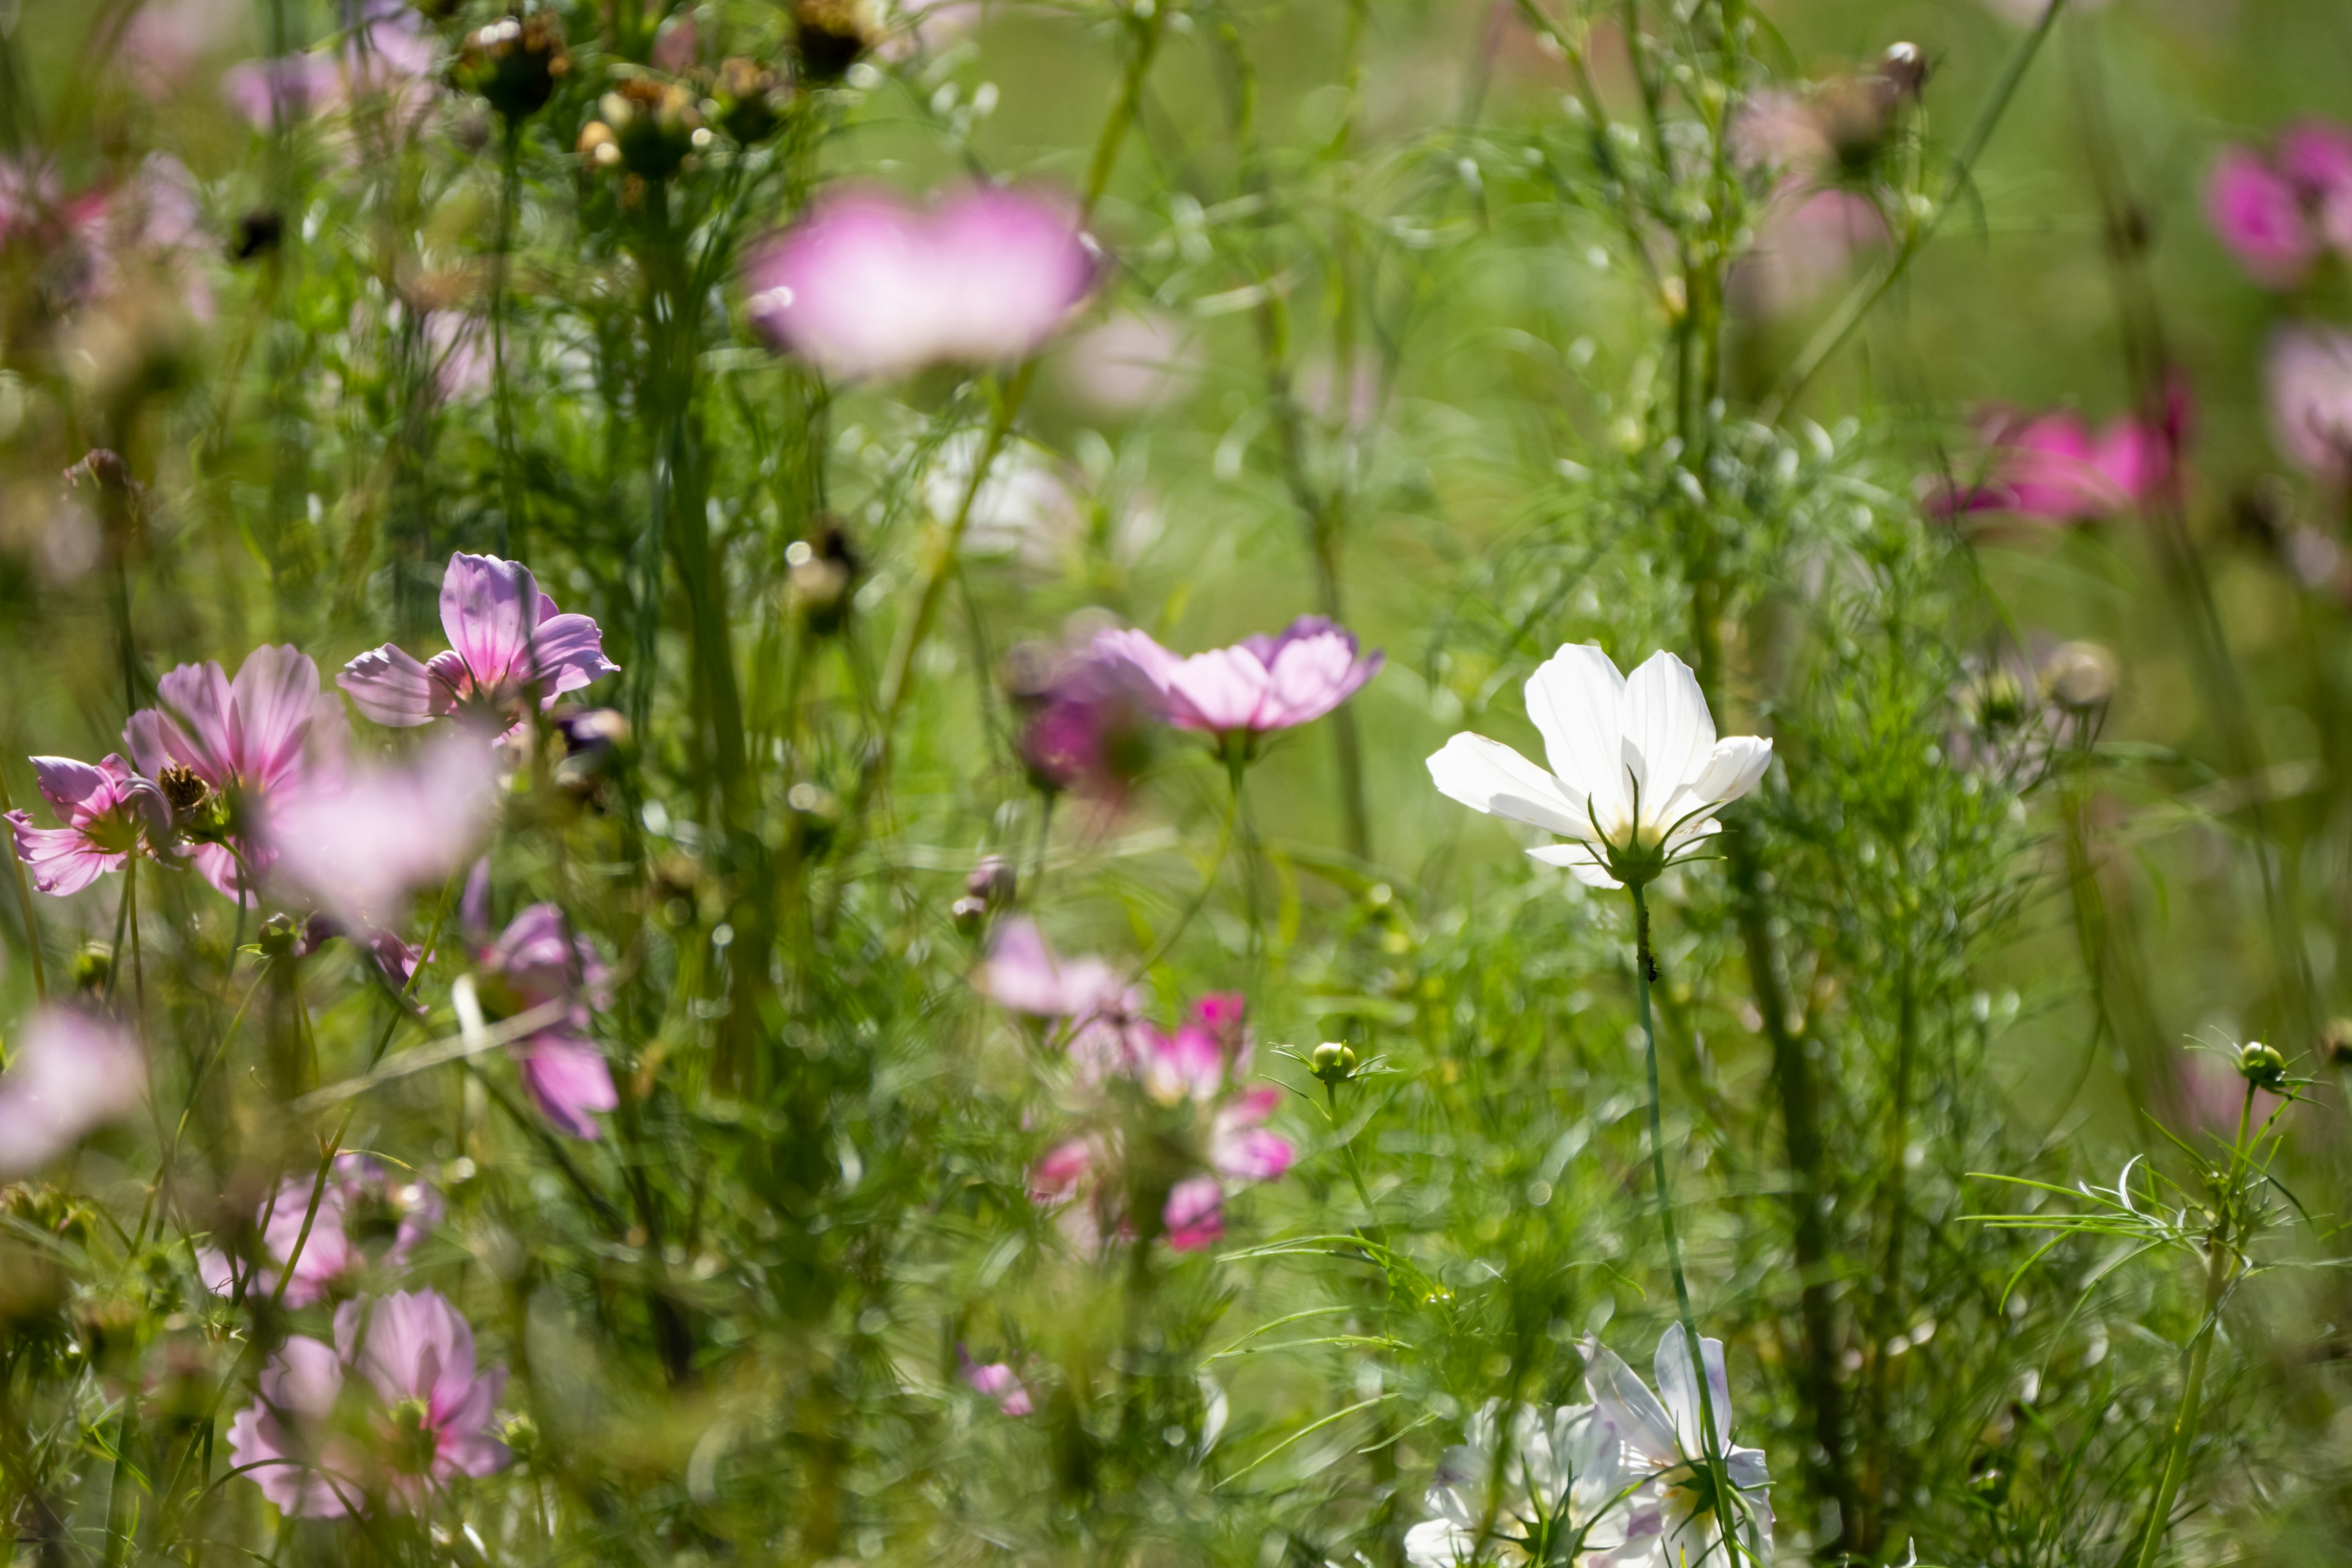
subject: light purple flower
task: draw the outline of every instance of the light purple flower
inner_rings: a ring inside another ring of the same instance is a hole
[[[1007,1363],[979,1363],[974,1362],[961,1343],[958,1347],[960,1374],[973,1390],[995,1401],[1001,1412],[1008,1416],[1020,1417],[1033,1414],[1034,1407],[1030,1394],[1013,1368]]]
[[[545,710],[562,695],[619,670],[604,654],[598,624],[587,615],[561,613],[526,567],[494,557],[458,552],[448,563],[440,596],[441,618],[451,648],[423,662],[390,643],[351,660],[337,680],[366,716],[388,726],[415,726],[449,715],[475,719],[502,731],[521,721],[532,696]]]
[[[60,897],[87,888],[102,874],[121,869],[132,853],[155,851],[172,838],[172,814],[168,804],[152,782],[136,775],[120,755],[110,754],[95,766],[63,757],[33,757],[38,788],[62,826],[49,830],[33,827],[29,815],[22,809],[7,814],[16,850],[38,891]]]
[[[333,1418],[343,1389],[345,1367],[334,1348],[312,1337],[291,1336],[258,1378],[257,1398],[232,1419],[228,1433],[232,1464],[257,1486],[265,1497],[290,1518],[341,1518],[354,1512],[362,1496],[362,1458],[352,1441],[333,1431]]]
[[[499,775],[489,745],[480,735],[448,735],[426,749],[413,765],[368,767],[303,789],[271,805],[259,830],[282,875],[320,902],[346,928],[381,931],[397,927],[409,894],[444,880],[469,858],[495,812]]]
[[[1186,658],[1171,652],[1139,629],[1113,630],[1099,634],[1094,646],[1100,654],[1124,660],[1145,681],[1165,720],[1175,726],[1225,736],[1255,736],[1307,723],[1333,710],[1380,671],[1385,658],[1380,651],[1359,658],[1357,638],[1323,616],[1300,616],[1279,635],[1255,635],[1239,644]]]
[[[331,56],[307,52],[272,58],[248,60],[234,65],[223,73],[220,85],[224,101],[257,130],[266,131],[309,117],[331,103],[341,89],[341,73]]]
[[[2304,322],[2281,327],[2272,337],[2266,352],[2265,374],[2273,427],[2279,449],[2300,468],[2334,486],[2352,480],[2352,333]]]
[[[222,74],[223,99],[257,130],[268,131],[278,125],[341,108],[358,99],[380,92],[389,97],[399,113],[412,98],[429,102],[427,89],[439,49],[413,9],[394,0],[369,0],[359,22],[337,45],[274,58],[241,62]]]
[[[290,646],[263,646],[247,656],[232,684],[217,663],[180,666],[159,679],[160,706],[131,713],[122,736],[142,773],[164,784],[167,769],[184,769],[216,795],[226,820],[226,842],[197,844],[191,854],[195,867],[216,889],[233,899],[255,889],[246,872],[257,878],[272,863],[272,852],[259,838],[259,828],[276,804],[340,776],[346,730],[341,704],[321,690],[315,664]]]
[[[145,1060],[135,1040],[111,1022],[69,1006],[51,1005],[31,1014],[10,1044],[6,1070],[0,1073],[0,1180],[12,1179],[42,1167],[94,1131],[130,1113],[145,1095]]]
[[[2214,165],[2206,191],[2208,216],[2216,234],[2257,282],[2277,289],[2300,286],[2324,250],[2352,255],[2352,132],[2328,122],[2303,121],[2282,133],[2269,154],[2242,145],[2225,148]]]
[[[591,1113],[613,1110],[618,1100],[606,1060],[588,1031],[593,1009],[608,1005],[609,973],[591,944],[572,933],[562,911],[552,903],[537,903],[519,912],[497,941],[480,952],[481,994],[499,1016],[516,1016],[556,1004],[565,1005],[560,1016],[507,1047],[528,1094],[550,1121],[570,1137],[593,1140],[602,1134]]]
[[[845,379],[891,377],[940,363],[1005,363],[1030,356],[1057,331],[1094,286],[1095,261],[1066,204],[1049,195],[1018,189],[977,188],[957,193],[929,212],[877,189],[844,192],[822,199],[805,218],[755,249],[743,270],[750,319],[781,349],[809,360],[829,375]]]
[[[494,1409],[508,1375],[502,1367],[478,1373],[473,1333],[462,1315],[437,1292],[429,1289],[344,1302],[334,1318],[335,1348],[344,1362],[376,1394],[390,1493],[414,1505],[459,1474],[478,1477],[495,1473],[512,1461],[507,1444],[489,1435]]]
[[[257,1218],[263,1227],[263,1246],[272,1263],[280,1267],[289,1256],[296,1259],[282,1301],[295,1310],[341,1293],[371,1267],[394,1270],[406,1263],[443,1215],[444,1202],[434,1186],[412,1173],[398,1173],[373,1156],[347,1152],[339,1155],[326,1184],[319,1191],[319,1204],[307,1237],[302,1235],[315,1178],[310,1173],[289,1177]],[[276,1289],[277,1268],[265,1266],[256,1284],[265,1295]]]

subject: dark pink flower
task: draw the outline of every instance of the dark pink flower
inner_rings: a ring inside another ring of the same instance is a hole
[[[1009,1416],[1021,1417],[1033,1414],[1034,1406],[1028,1392],[1013,1367],[1005,1363],[976,1363],[962,1346],[958,1345],[958,1357],[961,1374],[970,1387],[996,1402],[1001,1412]]]
[[[2352,254],[2352,132],[2325,121],[2305,121],[2284,132],[2269,154],[2241,145],[2225,148],[2207,184],[2207,214],[2217,235],[2257,281],[2278,289],[2299,286],[2325,249]]]
[[[1323,616],[1303,616],[1278,635],[1256,634],[1239,644],[1186,658],[1169,651],[1139,629],[1103,631],[1094,644],[1099,653],[1126,661],[1151,691],[1162,718],[1173,725],[1224,736],[1253,736],[1303,724],[1330,712],[1373,677],[1384,662],[1381,652],[1359,658],[1357,638]]]
[[[2030,416],[2000,412],[1987,422],[1986,441],[1994,463],[1990,482],[1937,503],[1944,512],[2002,510],[2035,521],[2055,524],[2084,522],[2112,516],[2140,503],[2165,480],[2171,449],[2179,436],[2132,416],[2120,416],[2095,432],[2076,414],[2062,411]],[[2185,408],[2176,409],[2176,421],[2185,421]]]
[[[259,1377],[256,1401],[234,1416],[228,1433],[232,1465],[257,1486],[265,1497],[290,1518],[341,1518],[354,1512],[362,1498],[361,1458],[350,1441],[333,1432],[333,1417],[343,1389],[345,1365],[334,1348],[312,1337],[292,1335]]]
[[[470,857],[495,813],[499,774],[488,743],[479,736],[458,734],[429,746],[413,766],[366,767],[298,791],[269,806],[259,830],[281,874],[326,908],[345,929],[384,931],[397,926],[409,894],[444,881]]]
[[[1031,356],[1057,331],[1094,285],[1095,261],[1065,204],[1050,196],[1017,189],[977,188],[956,194],[929,212],[884,191],[850,191],[823,198],[806,217],[753,251],[743,270],[750,319],[780,348],[807,359],[829,375],[849,379],[895,376],[940,363],[1005,363]]]
[[[351,660],[337,680],[366,716],[388,726],[415,726],[449,715],[473,718],[501,731],[520,723],[534,696],[542,710],[552,707],[560,696],[619,670],[602,650],[600,627],[588,615],[561,613],[527,568],[498,558],[459,552],[448,562],[440,597],[442,625],[452,647],[424,663],[391,643]]]
[[[613,1110],[618,1100],[606,1060],[589,1033],[593,1010],[608,1005],[609,973],[588,942],[572,934],[562,911],[552,903],[538,903],[520,910],[496,942],[480,953],[482,999],[499,1017],[512,1017],[561,1005],[560,1014],[507,1047],[528,1094],[546,1117],[561,1131],[577,1139],[597,1139],[601,1131],[590,1113]]]
[[[93,1131],[129,1113],[145,1094],[146,1073],[143,1056],[135,1041],[113,1023],[75,1008],[53,1005],[31,1014],[11,1041],[6,1070],[0,1073],[0,1181],[15,1178],[44,1166]]]
[[[478,1373],[473,1334],[467,1322],[440,1293],[428,1289],[344,1302],[334,1318],[335,1349],[348,1367],[373,1392],[388,1492],[414,1506],[457,1475],[486,1477],[512,1461],[508,1445],[489,1434],[496,1405],[507,1377],[503,1368]]]
[[[172,841],[171,807],[152,783],[136,775],[120,755],[110,754],[95,766],[62,757],[31,758],[40,792],[63,826],[51,829],[35,828],[26,811],[7,813],[16,849],[37,891],[60,896],[79,891],[105,873],[121,869],[132,853],[154,853]]]
[[[2335,486],[2352,480],[2352,334],[2330,328],[2297,322],[2274,331],[2267,349],[2265,369],[2270,411],[2275,439],[2284,455],[2307,473]]]
[[[198,844],[192,852],[195,867],[215,887],[232,899],[254,891],[253,882],[273,859],[258,831],[275,805],[340,776],[345,731],[341,705],[321,690],[313,661],[291,647],[263,646],[247,657],[233,684],[217,663],[180,666],[158,679],[160,705],[134,712],[125,725],[124,741],[142,773],[170,788],[167,770],[181,770],[207,787],[225,815],[225,841]]]
[[[412,1173],[399,1173],[372,1156],[348,1152],[339,1155],[320,1196],[306,1238],[302,1230],[315,1180],[310,1174],[289,1177],[260,1213],[264,1248],[275,1265],[292,1256],[296,1262],[283,1297],[285,1306],[297,1309],[343,1292],[371,1267],[394,1270],[408,1260],[441,1218],[445,1205],[434,1186]],[[255,1287],[267,1295],[277,1289],[277,1270],[263,1268]]]
[[[1034,785],[1050,791],[1076,791],[1116,809],[1144,772],[1150,751],[1149,730],[1156,710],[1156,694],[1127,660],[1087,650],[1069,654],[1032,645],[1014,650],[1008,684],[1013,700],[1025,718],[1016,743]]]

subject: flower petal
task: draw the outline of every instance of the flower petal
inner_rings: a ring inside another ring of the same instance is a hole
[[[1528,713],[1543,737],[1551,770],[1567,788],[1590,801],[1591,810],[1607,828],[1623,825],[1631,808],[1623,765],[1624,678],[1597,644],[1566,645],[1531,675],[1524,689]]]
[[[366,717],[386,726],[405,727],[419,725],[453,711],[455,694],[422,663],[395,645],[387,644],[353,658],[337,677],[337,683]]]
[[[1685,1456],[1696,1456],[1705,1451],[1698,1388],[1684,1328],[1678,1323],[1670,1326],[1661,1339],[1655,1355],[1654,1372],[1662,1402],[1672,1415],[1676,1437]],[[1699,1342],[1706,1370],[1708,1397],[1715,1435],[1713,1452],[1723,1455],[1730,1448],[1730,1399],[1721,1342],[1702,1337]]]
[[[1677,814],[1677,800],[1706,768],[1716,741],[1714,723],[1694,671],[1677,657],[1662,649],[1640,666],[1627,680],[1624,696],[1623,763],[1638,784],[1644,837],[1660,837]]]
[[[1564,784],[1508,746],[1473,733],[1461,731],[1425,762],[1433,783],[1441,793],[1475,810],[1534,826],[1572,838],[1590,841],[1594,833],[1582,799]]]

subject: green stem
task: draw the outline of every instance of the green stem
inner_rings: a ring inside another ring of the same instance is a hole
[[[491,288],[494,411],[502,499],[499,540],[501,552],[510,552],[520,525],[520,500],[508,353],[508,327],[510,258],[520,182],[519,166],[524,122],[511,118],[505,121],[500,170],[500,197]]]
[[[2229,1281],[2231,1252],[2226,1237],[2226,1219],[2217,1219],[2207,1237],[2209,1261],[2204,1305],[2205,1314],[2194,1342],[2180,1400],[2173,1424],[2168,1460],[2148,1519],[2140,1552],[2136,1558],[2137,1568],[2153,1568],[2168,1530],[2170,1513],[2188,1470],[2201,1405],[2201,1397],[2220,1304]],[[2240,1142],[2242,1146],[2245,1118],[2242,1112]],[[2250,1108],[2253,1088],[2250,1083],[2246,1102]]]
[[[15,851],[13,837],[9,848],[9,858],[14,873],[37,996],[46,1003],[47,992],[41,941],[30,884],[22,859]],[[0,816],[15,811],[5,779],[5,771],[0,771]]]

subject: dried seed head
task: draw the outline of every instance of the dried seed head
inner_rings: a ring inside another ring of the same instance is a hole
[[[774,71],[754,60],[733,56],[720,64],[707,112],[737,142],[750,146],[765,141],[777,131],[790,100],[790,89]]]
[[[508,16],[469,34],[462,47],[453,74],[458,85],[478,94],[509,122],[525,118],[545,106],[560,80],[570,71],[570,59],[560,23],[552,11],[541,10],[522,17]]]
[[[803,75],[809,80],[827,85],[841,80],[852,64],[879,42],[881,32],[869,5],[859,0],[794,0],[793,8]]]

